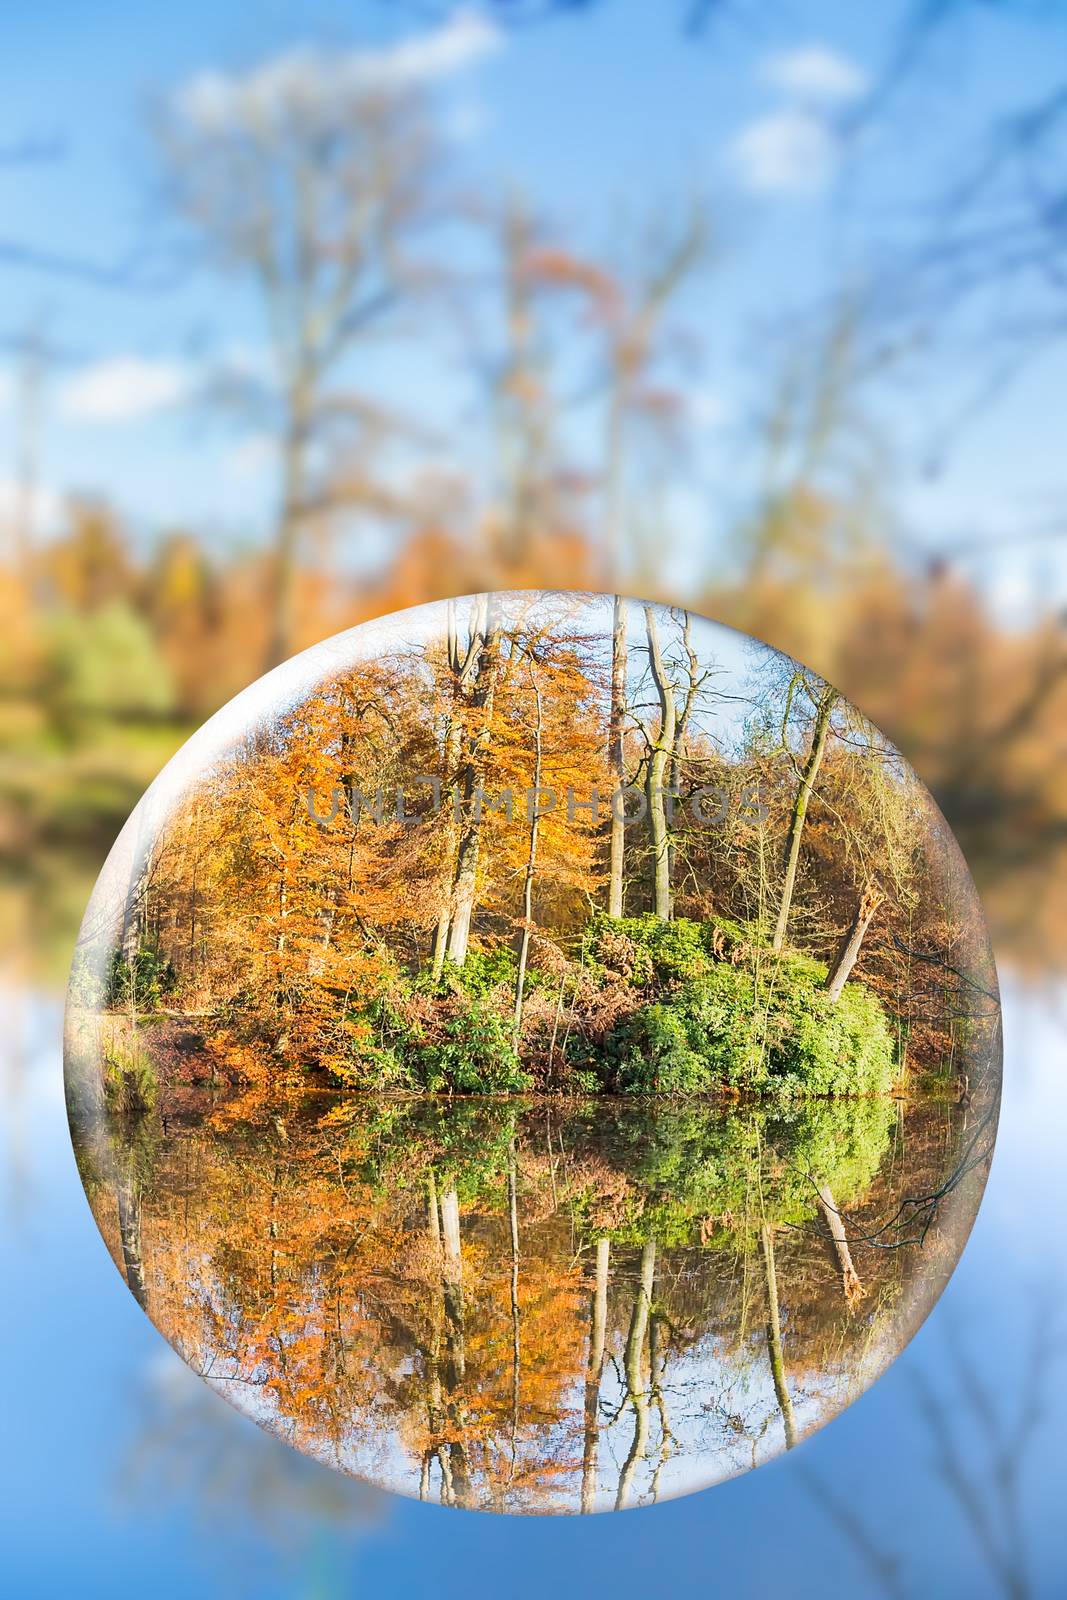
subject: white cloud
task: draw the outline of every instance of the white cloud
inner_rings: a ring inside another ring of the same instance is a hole
[[[386,85],[401,88],[437,80],[463,71],[501,48],[503,39],[500,29],[488,18],[476,11],[463,8],[438,28],[379,52],[357,53],[350,57],[350,67],[371,86]]]
[[[456,106],[445,122],[445,130],[457,144],[467,144],[475,141],[484,135],[489,125],[488,109],[481,103],[470,99]]]
[[[35,535],[50,534],[62,527],[65,510],[65,497],[63,492],[52,485],[38,482],[34,485],[30,510],[30,519]],[[25,512],[22,487],[10,478],[0,478],[0,530],[10,528]]]
[[[275,362],[267,346],[241,342],[236,342],[226,346],[220,353],[219,367],[227,377],[262,380],[275,375]]]
[[[838,139],[822,116],[798,107],[790,107],[756,119],[743,129],[730,146],[728,156],[737,179],[746,188],[758,194],[803,194],[817,191],[831,176],[838,157]]]
[[[814,44],[772,57],[764,64],[763,75],[775,87],[799,99],[827,103],[844,102],[860,98],[868,89],[868,78],[863,69],[843,55],[823,45]]]
[[[188,376],[183,368],[171,362],[129,355],[109,358],[85,367],[62,386],[57,400],[61,414],[73,420],[103,424],[135,420],[173,404],[182,398],[188,387]]]
[[[10,374],[4,370],[0,368],[0,410],[5,409],[10,403],[13,392],[13,384]]]
[[[281,112],[309,114],[367,92],[396,92],[432,84],[461,73],[503,48],[503,33],[490,19],[475,10],[461,9],[438,27],[381,49],[328,53],[304,48],[287,52],[239,75],[211,71],[197,74],[178,90],[173,104],[185,121],[202,132],[221,132],[228,127],[260,123]]]
[[[730,416],[730,409],[724,397],[718,390],[705,386],[692,391],[688,397],[689,414],[694,425],[706,432],[714,432],[725,426]]]
[[[224,465],[228,473],[239,479],[258,478],[275,467],[278,459],[278,448],[276,440],[267,433],[253,433],[242,438],[235,444],[226,457]]]

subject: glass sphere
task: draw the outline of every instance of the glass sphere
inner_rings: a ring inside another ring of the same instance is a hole
[[[68,993],[66,1075],[71,1126],[89,1204],[130,1292],[178,1352],[223,1397],[297,1448],[341,1470],[437,1503],[502,1512],[588,1512],[637,1506],[715,1484],[789,1449],[867,1389],[905,1345],[945,1287],[978,1208],[995,1136],[1001,1057],[996,976],[980,906],[961,854],[929,794],[887,739],[817,674],[750,638],[683,611],[607,595],[532,591],[474,596],[420,607],[354,628],[293,659],[232,701],[185,745],[137,806],[108,858],[86,913]]]

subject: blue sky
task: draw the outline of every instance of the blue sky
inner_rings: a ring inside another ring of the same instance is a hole
[[[871,266],[903,257],[928,226],[931,200],[965,163],[996,118],[1049,83],[1057,65],[1048,30],[997,20],[937,46],[926,66],[846,150],[836,131],[890,59],[898,8],[809,3],[742,10],[698,42],[684,38],[663,4],[609,0],[592,16],[503,36],[473,8],[458,10],[433,32],[387,0],[339,4],[202,4],[148,9],[120,0],[88,9],[69,0],[11,15],[0,72],[0,150],[33,140],[56,143],[54,159],[0,166],[0,238],[41,253],[107,264],[157,249],[165,226],[145,120],[150,106],[214,75],[230,87],[301,50],[320,72],[358,52],[378,51],[384,67],[413,59],[440,96],[440,118],[460,172],[524,193],[563,236],[609,259],[630,219],[698,191],[709,198],[720,240],[715,268],[688,289],[676,315],[702,346],[702,370],[691,379],[693,486],[676,495],[676,561],[689,563],[722,544],[735,511],[733,482],[781,332]],[[184,519],[220,538],[255,541],[269,524],[275,482],[270,450],[254,430],[190,402],[198,376],[217,355],[262,360],[263,333],[246,291],[203,274],[139,292],[108,287],[0,257],[0,334],[10,340],[37,320],[56,352],[45,392],[40,470],[42,527],[69,489],[105,491],[145,538]],[[962,430],[949,427],[984,379],[980,336],[948,345],[871,402],[892,463],[892,498],[907,537],[921,548],[992,539],[1032,527],[1062,484],[1056,415],[1067,367],[1064,353],[1051,350]],[[461,426],[468,401],[446,342],[389,349],[363,376],[382,394],[413,392]],[[1067,564],[1040,541],[979,564],[979,573],[1006,606],[1067,589]],[[13,472],[17,376],[0,354],[0,506]]]

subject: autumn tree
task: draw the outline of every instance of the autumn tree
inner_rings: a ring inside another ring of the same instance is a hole
[[[654,608],[646,606],[644,611],[650,669],[658,701],[658,725],[653,733],[647,768],[646,793],[652,840],[655,914],[663,920],[669,920],[671,911],[670,855],[666,800],[666,786],[674,752],[677,722],[677,708],[674,687],[668,675],[662,652]]]
[[[449,676],[443,692],[443,751],[444,781],[448,786],[454,783],[458,772],[464,732],[463,709],[469,698],[485,641],[488,601],[486,596],[478,596],[474,604],[465,647],[461,651],[455,601],[447,602],[446,667]],[[457,807],[453,805],[448,810],[445,822],[444,879],[441,896],[442,902],[436,925],[432,970],[435,981],[440,978],[448,947],[454,912],[453,881],[457,864],[456,854],[458,845]]]
[[[654,431],[673,410],[668,392],[657,384],[664,320],[675,297],[699,265],[706,249],[706,224],[700,208],[694,207],[679,227],[655,232],[635,271],[606,277],[598,299],[606,351],[606,386],[604,468],[605,498],[604,524],[606,563],[616,585],[631,559],[627,536],[634,461],[650,429]],[[625,786],[624,745],[626,722],[627,600],[616,593],[613,606],[609,759],[616,790]],[[623,915],[625,832],[624,818],[613,810],[610,825],[609,916]]]
[[[381,82],[355,68],[311,85],[297,67],[273,75],[266,66],[236,80],[195,78],[162,108],[156,127],[167,199],[216,271],[250,285],[258,298],[269,343],[269,372],[233,362],[219,380],[218,392],[276,438],[280,457],[279,505],[274,540],[267,666],[289,656],[297,638],[296,585],[306,554],[304,535],[315,520],[332,511],[396,513],[397,503],[375,463],[405,425],[358,385],[356,358],[390,313],[427,282],[427,266],[416,246],[440,215],[439,158],[427,106],[418,92]]]
[[[775,951],[781,951],[786,939],[806,818],[813,789],[826,749],[833,711],[838,699],[836,692],[827,685],[813,687],[803,672],[797,672],[790,681],[782,723],[782,744],[789,756],[789,762],[795,774],[796,784],[790,812],[784,857],[782,885],[772,943]],[[788,725],[795,697],[800,693],[812,702],[813,712],[810,725],[808,752],[801,765],[789,746]]]
[[[482,600],[476,663],[465,704],[461,758],[455,781],[460,821],[450,905],[450,927],[447,950],[449,958],[460,967],[466,959],[476,894],[485,797],[486,753],[492,734],[492,722],[500,659],[502,633],[496,599],[492,594]]]

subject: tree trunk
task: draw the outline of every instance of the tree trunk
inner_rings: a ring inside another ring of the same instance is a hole
[[[141,929],[145,898],[147,894],[153,846],[146,843],[147,807],[141,807],[122,909],[121,946],[122,956],[127,969],[128,997],[131,1027],[136,1028],[137,998],[137,959],[142,940]]]
[[[670,1427],[665,1390],[665,1383],[667,1363],[666,1347],[663,1335],[664,1324],[660,1317],[654,1315],[650,1318],[649,1337],[649,1355],[650,1399],[659,1415],[660,1429],[660,1443],[658,1460],[652,1476],[649,1493],[650,1503],[658,1503],[660,1481],[663,1470],[677,1442]]]
[[[284,875],[278,879],[278,930],[276,940],[276,953],[279,958],[285,955],[286,944],[286,923],[288,915],[288,894],[286,881]],[[279,983],[281,974],[280,961],[279,962]]]
[[[523,907],[523,924],[517,969],[513,1029],[513,1044],[517,1053],[519,1047],[523,1016],[524,994],[532,924],[533,886],[536,872],[540,819],[539,807],[534,804],[524,882]],[[543,703],[541,688],[535,682],[534,691],[536,704],[534,788],[535,798],[540,794],[543,765]]]
[[[465,1354],[463,1346],[462,1263],[460,1220],[457,1191],[451,1185],[440,1195],[439,1210],[442,1240],[442,1258],[446,1313],[456,1335],[452,1352],[456,1378],[461,1379],[465,1374]]]
[[[336,917],[338,892],[336,886],[332,886],[322,892],[322,897],[325,903],[322,914],[323,928],[321,945],[309,953],[308,962],[308,976],[312,978],[321,977],[325,970],[326,961],[332,938]]]
[[[687,677],[685,699],[677,720],[675,733],[672,745],[669,776],[669,789],[675,804],[681,792],[682,769],[689,727],[700,682],[699,673],[699,659],[692,645],[690,614],[685,611],[681,642],[685,652]],[[674,899],[677,881],[677,833],[671,828],[668,844],[668,872],[670,887],[670,917],[674,917]]]
[[[581,1494],[581,1512],[587,1515],[595,1510],[599,1446],[598,1408],[606,1340],[607,1296],[610,1259],[610,1240],[601,1237],[597,1243],[595,1288],[592,1296],[590,1342],[585,1386],[583,1471]]]
[[[664,790],[676,732],[676,708],[674,691],[663,662],[654,610],[647,605],[644,609],[652,675],[659,699],[660,725],[648,764],[647,783],[648,810],[652,835],[654,863],[654,915],[665,921],[670,919],[671,888],[670,873],[669,836]]]
[[[850,1306],[863,1297],[865,1292],[853,1263],[844,1222],[836,1203],[832,1192],[828,1185],[821,1185],[818,1190],[819,1201],[841,1272],[845,1296]]]
[[[440,1255],[443,1245],[436,1175],[431,1167],[429,1174],[428,1183],[428,1228],[435,1259]]]
[[[461,779],[461,820],[452,898],[453,910],[447,954],[460,967],[466,958],[475,899],[482,820],[482,794],[485,764],[499,663],[501,633],[493,597],[487,598],[484,640],[478,655],[477,671],[470,699],[471,720],[466,732],[466,750]]]
[[[644,1457],[647,1451],[649,1429],[649,1399],[643,1376],[644,1347],[652,1302],[656,1251],[655,1241],[650,1239],[643,1248],[638,1289],[631,1318],[624,1355],[624,1369],[627,1386],[627,1398],[633,1407],[635,1415],[635,1429],[629,1452],[620,1474],[615,1510],[626,1509],[637,1465]]]
[[[772,948],[780,952],[785,942],[798,865],[802,837],[810,796],[825,752],[832,713],[837,697],[836,692],[827,685],[823,691],[817,706],[809,754],[801,774],[793,805],[787,843],[784,880]]]
[[[786,1379],[782,1342],[773,1236],[773,1229],[765,1224],[761,1230],[761,1242],[765,1269],[768,1305],[767,1344],[775,1393],[784,1424],[786,1448],[792,1449],[797,1441],[793,1406]]]
[[[624,752],[626,714],[627,632],[627,603],[617,594],[614,598],[613,612],[610,725],[608,758],[615,792],[625,787]],[[620,919],[624,913],[625,819],[612,799],[610,837],[608,915]]]
[[[461,753],[462,735],[460,708],[467,686],[466,677],[473,670],[481,644],[481,605],[473,621],[466,659],[460,657],[454,600],[447,603],[447,659],[452,678],[452,700],[444,742],[444,779],[448,789],[456,781]],[[445,843],[443,901],[435,932],[432,961],[432,977],[435,984],[440,980],[447,951],[451,919],[457,843],[457,827],[452,800],[443,808],[442,819]]]
[[[200,835],[201,807],[197,805],[194,815],[194,848],[189,897],[189,932],[188,957],[191,974],[195,982],[198,969],[197,919],[198,907],[201,834]]]
[[[870,922],[884,899],[884,894],[874,885],[868,882],[862,893],[849,928],[843,937],[827,978],[826,988],[831,1000],[837,1002],[855,965]]]

